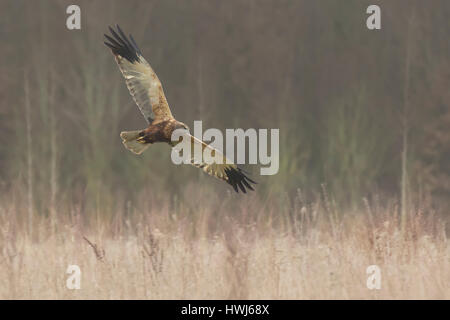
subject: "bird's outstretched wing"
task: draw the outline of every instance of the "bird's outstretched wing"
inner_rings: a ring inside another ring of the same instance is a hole
[[[141,52],[131,34],[128,39],[117,24],[117,33],[113,28],[109,27],[112,36],[104,35],[108,42],[104,42],[111,50],[120,69],[126,81],[127,86],[132,96],[145,118],[149,123],[167,120],[173,118],[166,98],[164,94],[162,86],[156,74],[148,63],[143,57]]]
[[[246,172],[235,164],[229,162],[225,156],[218,150],[207,144],[195,137],[187,133],[187,134],[191,139],[191,150],[194,150],[196,144],[197,145],[201,146],[202,154],[205,149],[206,148],[210,149],[210,154],[214,156],[214,154],[220,154],[223,160],[219,163],[207,163],[206,161],[202,163],[196,163],[192,157],[191,164],[196,167],[201,169],[208,174],[222,180],[226,182],[232,186],[237,193],[239,189],[246,194],[246,189],[254,190],[250,183],[257,184],[248,177]]]

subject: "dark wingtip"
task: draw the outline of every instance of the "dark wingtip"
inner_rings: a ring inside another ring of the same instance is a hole
[[[116,25],[117,33],[110,25],[108,28],[112,36],[104,34],[107,41],[104,42],[112,51],[114,55],[118,55],[124,58],[130,62],[130,63],[139,62],[141,53],[134,40],[130,41],[125,35],[119,25]]]
[[[113,49],[114,47],[109,43],[105,41],[104,44],[110,48]]]
[[[254,190],[250,183],[257,184],[253,180],[248,177],[245,172],[239,167],[235,168],[231,167],[224,170],[228,178],[227,183],[229,183],[238,194],[239,192],[239,188],[243,193],[247,193],[247,192],[246,188],[251,190],[254,191]]]

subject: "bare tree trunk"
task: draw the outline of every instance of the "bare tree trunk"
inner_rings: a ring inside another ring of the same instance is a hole
[[[24,80],[25,108],[26,124],[27,136],[26,134],[27,144],[27,184],[28,188],[27,192],[28,198],[27,200],[28,204],[28,230],[30,238],[32,238],[33,226],[33,217],[34,213],[33,202],[33,168],[32,145],[32,134],[31,136],[32,129],[30,103],[28,77],[25,73]]]
[[[198,55],[197,64],[197,79],[198,97],[199,95],[198,103],[199,115],[203,115],[204,105],[204,93],[203,72],[203,63],[201,54]],[[200,179],[201,179],[203,173],[199,171],[197,175],[199,180]],[[199,137],[199,138],[203,140],[203,137]]]
[[[406,49],[405,70],[404,93],[404,101],[402,119],[402,145],[401,174],[401,229],[404,233],[406,225],[408,212],[408,170],[407,166],[408,154],[408,142],[409,120],[409,98],[410,76],[411,45],[411,40],[413,23],[415,11],[415,7],[412,7],[408,24]]]
[[[56,228],[57,223],[56,210],[56,195],[58,186],[57,185],[57,156],[56,133],[56,127],[54,103],[55,101],[54,96],[55,90],[54,85],[50,89],[50,98],[49,102],[50,120],[49,118],[50,124],[50,206],[51,222],[52,234],[54,235]],[[51,83],[54,83],[53,73],[51,73]]]

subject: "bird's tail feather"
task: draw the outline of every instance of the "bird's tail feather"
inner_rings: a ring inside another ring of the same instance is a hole
[[[138,130],[134,131],[124,131],[120,133],[120,137],[122,138],[122,142],[126,148],[133,152],[133,153],[140,154],[147,149],[150,144],[145,142],[141,139],[138,138],[142,137],[140,135],[141,130]]]

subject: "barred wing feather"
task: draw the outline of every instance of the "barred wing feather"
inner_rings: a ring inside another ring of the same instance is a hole
[[[113,28],[109,27],[112,37],[105,34],[106,39],[109,41],[104,43],[111,49],[117,63],[125,79],[129,91],[144,117],[150,124],[155,123],[173,118],[160,81],[148,62],[144,59],[141,52],[136,43],[131,35],[127,38],[122,31],[117,25],[117,33]]]
[[[206,163],[208,162],[197,163],[191,158],[191,164],[198,168],[202,169],[206,174],[213,176],[226,182],[232,186],[237,193],[239,188],[242,192],[246,193],[246,189],[254,190],[251,184],[257,184],[253,180],[248,177],[246,172],[241,168],[227,159],[220,151],[216,149],[195,137],[189,134],[191,141],[191,150],[194,150],[196,144],[201,146],[202,154],[206,147],[214,157],[215,152],[223,156],[221,163]]]

